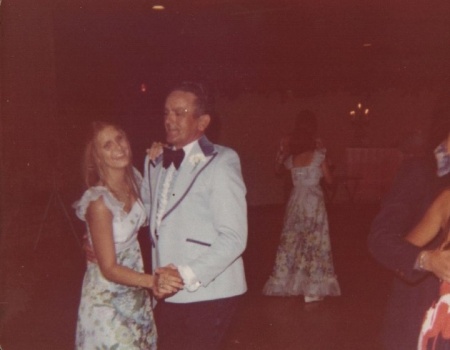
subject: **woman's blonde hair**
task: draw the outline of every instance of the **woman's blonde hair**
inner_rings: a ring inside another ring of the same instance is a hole
[[[129,144],[128,137],[123,129],[113,123],[98,121],[93,121],[91,125],[84,153],[82,165],[82,172],[85,184],[88,188],[94,186],[103,185],[111,189],[108,184],[103,166],[99,159],[96,141],[99,133],[108,127],[112,127],[122,134]],[[125,178],[129,188],[134,196],[137,198],[139,197],[139,189],[133,168],[131,149],[130,150],[130,161],[126,169]]]

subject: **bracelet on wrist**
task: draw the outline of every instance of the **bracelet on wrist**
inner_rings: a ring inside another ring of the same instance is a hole
[[[426,265],[428,260],[429,255],[429,251],[422,251],[419,256],[418,269],[423,271],[427,271]]]

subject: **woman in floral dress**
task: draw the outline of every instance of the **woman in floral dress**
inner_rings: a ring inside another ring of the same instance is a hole
[[[88,238],[98,262],[88,262],[83,284],[78,316],[76,336],[76,349],[156,349],[157,336],[149,296],[146,289],[151,289],[160,294],[176,292],[182,285],[181,280],[165,274],[156,276],[144,273],[141,253],[137,237],[138,230],[146,221],[146,214],[138,193],[141,177],[138,171],[132,167],[130,146],[124,131],[111,124],[96,122],[92,124],[92,134],[86,147],[83,167],[85,182],[88,188],[79,201],[74,204],[77,216],[87,224]]]
[[[291,296],[304,295],[305,302],[320,301],[325,296],[340,296],[340,288],[334,270],[329,235],[328,221],[324,198],[320,183],[322,176],[330,184],[332,180],[325,158],[326,152],[324,148],[317,148],[315,133],[306,127],[298,127],[292,137],[291,154],[284,161],[285,167],[290,170],[293,184],[285,215],[284,224],[272,274],[263,289],[263,294],[275,296]]]

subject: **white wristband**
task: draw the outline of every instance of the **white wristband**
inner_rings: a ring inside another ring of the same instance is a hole
[[[185,265],[178,266],[178,268],[180,274],[183,279],[184,285],[187,291],[191,292],[195,292],[201,285],[201,282],[200,282],[195,274],[189,266]]]

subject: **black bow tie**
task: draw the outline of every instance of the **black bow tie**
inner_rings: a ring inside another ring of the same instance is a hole
[[[185,154],[183,149],[173,150],[168,148],[164,148],[163,151],[163,167],[166,169],[173,163],[177,171],[180,165],[183,160]]]

